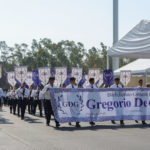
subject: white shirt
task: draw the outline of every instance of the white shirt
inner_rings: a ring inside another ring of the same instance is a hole
[[[4,95],[3,89],[1,87],[0,89],[0,97],[3,97]]]
[[[44,96],[42,91],[40,91],[39,96],[39,100],[44,100]]]
[[[141,86],[137,86],[137,88],[144,88]]]
[[[33,89],[31,90],[32,89],[28,90],[29,92],[29,98],[33,97],[31,96]]]
[[[16,95],[17,93],[18,97],[23,99],[24,98],[28,98],[29,96],[29,90],[26,88],[24,88],[25,91],[23,96],[23,88],[19,88],[16,90]]]
[[[35,95],[35,90],[32,90],[30,98],[31,97],[33,97],[34,99]]]
[[[35,101],[37,98],[37,93],[36,95],[37,91],[38,90],[32,90],[31,95],[31,96]]]
[[[57,88],[54,84],[53,86],[49,84],[48,84],[43,88],[42,92],[44,97],[44,99],[49,100],[51,99],[50,92],[51,91],[47,89]]]
[[[4,92],[3,93],[3,97],[6,97],[6,94],[8,93]]]
[[[11,96],[11,92],[7,92],[6,97],[10,98]]]
[[[90,84],[85,88],[92,88],[90,89],[94,88],[92,89],[97,89],[96,85],[92,85]]]
[[[10,96],[12,99],[16,99],[17,97],[16,91],[12,90],[10,92]]]
[[[77,86],[75,85],[70,84],[65,88],[75,88],[76,90]]]
[[[110,88],[122,88],[122,85],[121,84],[115,85],[117,84],[113,84]]]

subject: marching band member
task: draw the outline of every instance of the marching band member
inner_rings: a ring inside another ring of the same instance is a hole
[[[149,88],[150,88],[150,84],[147,84],[146,87]]]
[[[33,113],[33,98],[31,94],[32,94],[33,89],[32,84],[29,88],[29,92],[28,103],[28,113],[31,114]]]
[[[39,100],[41,104],[41,118],[43,116],[42,111],[42,109],[44,101],[44,96],[42,90],[40,90],[39,96]]]
[[[3,102],[4,104],[4,98],[3,100],[4,96],[4,93],[2,88],[0,88],[0,110],[2,110]]]
[[[89,81],[90,84],[85,88],[89,89],[97,89],[97,87],[96,87],[94,78],[90,78]],[[91,126],[95,126],[95,124],[92,120],[90,123]]]
[[[8,91],[6,95],[8,103],[8,105],[10,109],[10,113],[12,113],[12,102],[11,95],[11,91]]]
[[[37,114],[36,113],[36,109],[37,105],[38,105],[40,112],[40,117],[42,117],[42,104],[40,100],[39,101],[40,88],[38,85],[37,89],[32,91],[33,103],[33,115]]]
[[[120,79],[119,78],[115,78],[115,83],[109,88],[122,88],[122,85],[120,83]],[[120,120],[120,125],[124,125],[124,121],[122,120]],[[111,123],[116,124],[114,120],[111,121],[113,122]]]
[[[21,87],[17,89],[16,92],[18,95],[19,100],[18,101],[18,114],[20,117],[20,108],[21,110],[21,118],[23,121],[25,113],[25,112],[27,101],[28,95],[29,97],[29,92],[27,88],[25,88],[25,83],[21,83],[23,84],[20,86]]]
[[[75,83],[75,80],[77,80],[73,77],[70,78],[70,84],[65,88],[75,88],[76,90],[77,86]],[[81,127],[79,122],[76,122],[76,126],[77,128]],[[68,124],[71,125],[71,122]]]
[[[53,116],[54,114],[52,108],[51,102],[52,98],[51,100],[50,90],[54,88],[58,88],[54,85],[55,78],[54,77],[50,77],[49,79],[49,83],[46,85],[42,91],[44,96],[44,107],[45,111],[46,125],[49,126],[52,114]],[[57,128],[60,126],[59,122],[55,119],[55,115],[54,117],[56,125],[56,129]]]
[[[143,80],[141,78],[138,82],[138,87],[136,88],[143,88]],[[142,119],[142,124],[145,125],[147,124],[144,119],[143,121]],[[136,123],[139,123],[137,122],[139,121],[135,120]]]
[[[14,116],[16,113],[16,109],[17,103],[17,99],[16,88],[16,84],[11,91],[10,93],[11,95],[12,108]]]
[[[7,92],[8,92],[5,88],[4,93],[4,98],[3,96],[4,100],[4,106],[7,106],[8,105]]]

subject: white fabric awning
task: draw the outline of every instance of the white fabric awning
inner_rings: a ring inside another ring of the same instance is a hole
[[[137,25],[129,32],[120,40],[111,48],[108,50],[108,54],[109,56],[118,57],[137,58],[150,58],[150,21],[146,20],[143,20]]]
[[[118,69],[114,71],[114,75],[118,75],[116,76],[120,75],[121,70],[122,71],[129,70],[131,71],[131,74],[142,74],[148,72],[150,72],[150,59],[138,59],[134,61]]]

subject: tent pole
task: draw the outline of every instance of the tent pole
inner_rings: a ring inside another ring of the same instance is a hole
[[[109,68],[109,55],[107,53],[107,71]]]
[[[117,41],[118,43],[118,35],[119,37],[118,31],[119,33],[118,28],[119,24],[118,21],[119,23],[118,19],[119,21],[118,17],[119,19],[118,14],[118,0],[113,0],[113,46]],[[115,70],[119,68],[119,58],[117,57],[113,57],[112,61],[113,59],[113,70]]]
[[[147,84],[147,69],[145,73],[146,81],[146,86]]]

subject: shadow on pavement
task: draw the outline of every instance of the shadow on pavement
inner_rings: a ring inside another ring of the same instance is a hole
[[[138,124],[136,125],[127,125],[123,126],[117,125],[97,125],[92,127],[90,126],[85,126],[87,127],[82,126],[81,128],[76,128],[75,126],[65,127],[61,127],[61,125],[58,129],[54,127],[56,129],[62,131],[68,131],[83,130],[90,130],[94,131],[98,130],[102,130],[113,129],[111,130],[126,129],[139,128],[143,129],[150,128],[150,125],[148,124],[146,125]]]
[[[14,123],[10,121],[10,120],[3,117],[4,116],[0,114],[0,124],[14,124]]]
[[[24,121],[28,122],[29,123],[44,123],[39,120],[41,119],[36,119],[28,117],[25,117]]]

